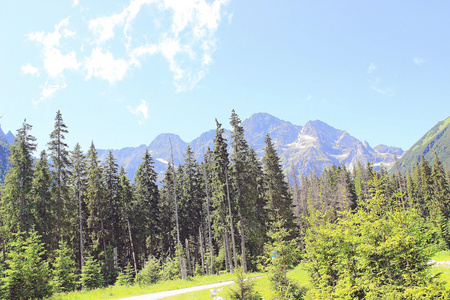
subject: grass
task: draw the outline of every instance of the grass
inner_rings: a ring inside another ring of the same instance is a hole
[[[440,261],[446,261],[450,260],[450,251],[441,251],[432,256],[431,260]]]
[[[116,299],[163,291],[184,288],[206,284],[221,282],[225,281],[234,280],[234,274],[225,273],[227,274],[215,275],[198,276],[185,280],[181,280],[181,279],[169,281],[164,281],[153,285],[140,287],[139,285],[127,286],[114,286],[88,291],[79,291],[54,295],[48,299],[55,300],[63,299],[65,300],[84,299],[88,300],[103,299]]]
[[[255,283],[255,287],[254,288],[258,293],[261,299],[276,299],[276,297],[270,286],[270,283],[266,275],[260,278],[254,279]],[[288,278],[295,282],[300,286],[307,286],[310,284],[308,275],[306,270],[301,264],[295,268],[287,273]],[[171,297],[165,298],[163,299],[168,300],[189,300],[193,299],[204,300],[211,299],[210,294],[210,290],[205,290],[203,291],[194,292]],[[219,292],[219,295],[227,299],[228,287],[224,287],[222,291]],[[258,274],[249,274],[249,276],[258,276]],[[263,275],[265,275],[260,273],[259,276]]]
[[[208,289],[200,291],[187,293],[175,296],[164,298],[162,299],[167,300],[201,300],[212,299],[210,296],[210,290]]]
[[[194,277],[187,280],[177,280],[160,282],[150,286],[115,286],[89,291],[80,291],[55,295],[49,299],[55,300],[60,299],[84,299],[88,300],[101,299],[116,299],[134,296],[161,291],[177,289],[232,280],[235,280],[235,274],[226,273],[219,275],[211,275]],[[250,273],[249,277],[264,276],[255,280],[255,289],[259,294],[262,299],[274,299],[275,297],[267,277],[264,273]],[[286,273],[289,278],[300,286],[310,287],[309,277],[305,268],[302,264]],[[194,300],[211,299],[210,294],[210,289],[194,292],[166,298],[166,300]],[[450,289],[450,267],[432,267],[429,271],[432,276],[440,273],[439,278],[446,283],[446,287]],[[430,259],[438,261],[445,261],[450,260],[450,251],[440,251]],[[219,292],[219,296],[226,297],[227,293],[227,287],[225,287]]]

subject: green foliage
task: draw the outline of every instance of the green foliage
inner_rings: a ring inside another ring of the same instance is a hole
[[[377,174],[373,181],[373,187],[372,197],[366,201],[361,202],[357,210],[353,213],[344,211],[336,222],[324,220],[322,224],[316,222],[314,227],[308,229],[306,237],[306,257],[311,278],[315,288],[311,291],[314,299],[338,299],[347,297],[351,299],[405,299],[432,298],[436,295],[446,293],[441,284],[426,277],[426,263],[431,255],[434,248],[429,245],[430,235],[424,226],[423,222],[416,210],[412,208],[405,208],[400,202],[387,198],[382,191],[382,178]]]
[[[278,219],[272,224],[268,234],[270,241],[265,246],[265,250],[267,258],[268,264],[267,268],[269,281],[274,291],[277,299],[300,299],[302,295],[300,288],[287,277],[287,270],[291,268],[299,261],[300,255],[299,243],[297,238],[291,239],[289,231],[284,227],[284,220]]]
[[[181,278],[180,267],[180,263],[178,259],[176,258],[173,259],[169,257],[167,257],[165,263],[164,263],[160,272],[160,276],[162,280],[172,280]]]
[[[241,300],[250,299],[248,300],[254,299],[258,299],[256,292],[254,290],[254,282],[247,277],[244,272],[242,267],[235,268],[235,273],[236,277],[234,286],[228,290],[229,294],[229,299],[236,299]]]
[[[143,269],[139,271],[135,279],[135,283],[139,284],[141,286],[150,285],[155,283],[159,280],[161,275],[160,274],[161,268],[159,260],[152,256],[151,255],[145,263]]]
[[[59,293],[62,292],[69,292],[75,290],[78,284],[77,280],[78,276],[76,275],[75,262],[71,255],[71,252],[66,242],[62,241],[59,244],[59,248],[55,251],[56,253],[55,261],[52,267],[52,277],[53,275],[52,284],[55,292]]]
[[[6,261],[7,268],[4,272],[4,276],[1,280],[1,296],[5,299],[39,299],[50,296],[52,292],[50,281],[50,270],[48,264],[44,259],[45,251],[39,237],[35,231],[31,231],[27,238],[25,233],[18,233],[14,235],[14,240],[11,244],[11,249],[8,254],[8,258]]]
[[[115,284],[119,286],[123,286],[132,285],[134,282],[135,272],[133,267],[130,262],[128,262],[125,268],[120,272],[119,272],[116,283]]]
[[[115,264],[114,259],[113,247],[109,244],[106,249],[108,249],[107,250],[105,254],[105,260],[103,264],[102,265],[102,276],[104,281],[104,285],[106,286],[114,284],[117,278],[118,274]]]
[[[84,265],[82,269],[81,282],[83,289],[89,290],[98,288],[103,286],[103,279],[101,271],[101,267],[98,261],[91,255],[87,255],[85,258],[86,260]]]

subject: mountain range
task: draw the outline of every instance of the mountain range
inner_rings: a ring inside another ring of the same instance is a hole
[[[264,155],[265,137],[269,134],[280,157],[282,165],[285,171],[294,169],[297,174],[307,174],[311,172],[319,173],[325,167],[331,166],[333,163],[339,165],[343,164],[351,168],[359,161],[363,164],[371,161],[377,169],[382,165],[387,168],[393,165],[395,156],[401,157],[404,152],[401,148],[383,145],[379,145],[373,148],[366,142],[361,142],[346,131],[337,129],[319,120],[307,122],[304,126],[295,125],[266,113],[255,113],[240,124],[244,129],[246,141],[257,153],[260,158]],[[116,159],[118,164],[123,166],[131,179],[142,160],[145,149],[149,150],[155,162],[155,168],[161,178],[171,158],[170,144],[172,143],[175,164],[177,165],[183,162],[183,156],[188,145],[192,148],[198,161],[203,161],[203,153],[208,147],[213,148],[213,142],[215,135],[215,130],[209,130],[188,143],[182,140],[178,135],[166,133],[160,134],[148,145],[142,145],[138,147],[129,147],[118,150],[106,150],[99,149],[99,158],[104,161],[109,151],[111,151]],[[230,130],[225,130],[224,135],[230,146],[231,140],[231,134]]]
[[[431,163],[435,152],[446,169],[450,169],[450,117],[438,123],[432,128],[406,152],[398,147],[379,145],[372,148],[366,141],[361,141],[354,137],[344,130],[337,129],[319,120],[309,121],[303,126],[293,124],[275,117],[267,113],[255,113],[240,124],[244,128],[246,141],[257,153],[260,158],[264,155],[265,137],[269,134],[279,155],[284,170],[291,173],[293,168],[297,174],[320,173],[323,168],[333,164],[342,165],[352,168],[358,161],[364,164],[371,161],[376,169],[385,166],[388,170],[394,163],[397,156],[400,171],[408,173],[416,162],[420,161],[422,155]],[[104,160],[111,150],[119,165],[124,167],[127,172],[127,176],[132,180],[145,152],[148,148],[155,162],[155,168],[161,179],[168,163],[171,159],[171,143],[173,147],[174,161],[176,165],[183,163],[183,156],[188,145],[192,148],[198,161],[203,161],[203,153],[208,147],[212,149],[214,146],[215,128],[202,134],[190,142],[185,142],[177,134],[164,133],[157,136],[150,144],[116,150],[98,149],[100,160]],[[14,135],[9,131],[5,134],[0,126],[0,183],[8,167],[9,146],[14,142]],[[224,137],[228,142],[230,153],[231,132],[225,128]]]

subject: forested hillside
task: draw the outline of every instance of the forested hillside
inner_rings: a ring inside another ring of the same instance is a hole
[[[430,163],[433,159],[435,152],[447,170],[450,170],[450,117],[445,120],[439,122],[432,128],[408,150],[399,160],[399,167],[402,172],[411,172],[416,163],[420,162],[422,155]]]
[[[372,163],[356,163],[352,170],[335,164],[323,169],[320,176],[315,172],[299,177],[296,172],[283,173],[282,162],[270,134],[265,134],[261,160],[245,138],[244,124],[233,110],[230,118],[231,132],[228,140],[222,124],[217,121],[213,141],[202,154],[202,163],[198,161],[192,145],[186,145],[181,162],[175,164],[174,157],[179,149],[162,139],[161,144],[169,148],[169,156],[165,156],[167,167],[159,187],[154,157],[147,148],[141,157],[132,184],[111,150],[102,163],[93,142],[85,155],[78,143],[71,152],[64,140],[69,131],[58,110],[47,147],[35,162],[36,140],[32,134],[32,125],[24,122],[11,149],[10,167],[1,194],[1,297],[9,299],[39,298],[76,289],[89,289],[116,284],[151,284],[162,279],[186,278],[192,276],[222,272],[266,270],[278,299],[301,299],[305,292],[286,277],[286,270],[303,260],[309,271],[314,288],[307,292],[312,299],[340,299],[344,295],[360,299],[381,299],[387,295],[393,299],[424,299],[447,295],[444,286],[437,280],[427,277],[427,261],[435,249],[448,249],[450,244],[449,225],[450,210],[449,183],[442,164],[436,155],[432,166],[423,158],[411,176],[396,172],[390,175],[384,167],[377,171]],[[335,137],[318,135],[322,140]]]

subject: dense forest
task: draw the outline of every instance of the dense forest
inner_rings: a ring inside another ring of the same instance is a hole
[[[442,284],[425,274],[427,258],[437,249],[448,249],[450,242],[449,220],[450,216],[448,175],[436,155],[432,166],[423,158],[408,175],[385,170],[375,171],[370,163],[356,166],[353,170],[334,165],[317,176],[317,172],[298,178],[295,172],[283,173],[279,156],[269,135],[265,139],[264,155],[261,160],[246,141],[239,116],[233,110],[230,119],[233,134],[230,141],[224,139],[222,125],[216,120],[214,147],[205,149],[202,163],[197,161],[191,148],[187,147],[183,163],[177,166],[169,161],[163,180],[158,184],[151,154],[146,151],[131,183],[123,168],[119,168],[111,152],[102,164],[93,142],[86,153],[78,143],[71,151],[65,140],[68,130],[58,110],[47,148],[35,159],[36,141],[31,132],[33,127],[24,121],[10,150],[10,166],[1,190],[0,249],[1,297],[11,299],[45,298],[53,293],[131,282],[152,283],[161,278],[169,279],[224,272],[234,272],[239,266],[246,272],[272,267],[273,280],[284,297],[303,297],[291,287],[285,275],[275,273],[277,267],[285,269],[302,261],[307,265],[315,288],[309,295],[316,299],[381,299],[416,299],[448,296]],[[274,250],[282,260],[269,260]]]

